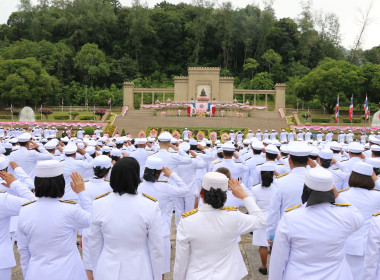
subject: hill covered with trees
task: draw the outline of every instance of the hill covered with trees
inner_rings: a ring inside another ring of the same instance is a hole
[[[370,95],[370,100],[377,103],[380,96],[380,46],[366,51],[358,51],[351,62],[352,52],[341,47],[338,18],[333,14],[315,13],[307,3],[297,19],[277,18],[270,4],[262,8],[252,5],[233,10],[231,3],[224,3],[218,6],[206,1],[198,0],[190,4],[181,3],[176,5],[163,1],[151,9],[134,0],[131,7],[122,6],[118,0],[41,0],[34,6],[27,0],[21,0],[19,9],[10,15],[7,24],[0,25],[0,91],[2,104],[31,105],[40,104],[59,105],[63,97],[66,105],[85,105],[86,94],[90,104],[105,105],[110,97],[115,105],[122,105],[122,85],[124,81],[133,81],[137,87],[172,87],[174,75],[187,75],[187,67],[192,66],[221,67],[223,76],[235,76],[235,87],[247,89],[271,89],[275,83],[288,83],[287,102],[294,105],[297,98],[305,100],[311,108],[321,108],[324,102],[328,110],[334,106],[336,95],[340,93],[343,104],[349,102],[351,94],[355,94],[356,103],[363,103],[365,94]]]

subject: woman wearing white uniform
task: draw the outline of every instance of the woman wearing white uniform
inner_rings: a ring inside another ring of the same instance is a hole
[[[170,236],[171,220],[167,217],[171,217],[173,209],[169,203],[171,199],[181,197],[188,195],[189,190],[187,186],[179,176],[168,168],[164,167],[164,162],[159,158],[149,157],[145,164],[145,168],[143,177],[144,181],[139,185],[138,192],[142,195],[148,195],[158,201],[162,216],[162,222],[164,250],[164,260],[162,274],[170,272],[170,267],[171,249]],[[169,179],[174,181],[176,185],[173,185],[167,182],[157,181],[162,173]],[[170,214],[170,215],[163,214],[165,213]]]
[[[275,167],[273,164],[266,164],[261,165],[260,171],[261,170],[260,174],[262,183],[257,185],[253,186],[252,191],[253,196],[257,204],[265,215],[267,215],[269,211],[269,206],[273,191],[273,187],[272,186]],[[259,267],[259,272],[264,275],[267,275],[267,261],[268,247],[269,245],[267,240],[266,229],[264,228],[254,230],[253,235],[252,244],[256,246],[260,246],[259,252],[262,264],[260,268]]]
[[[364,271],[363,267],[364,255],[364,250],[366,246],[371,216],[378,211],[380,207],[380,190],[374,189],[375,184],[374,180],[378,180],[378,177],[374,173],[372,165],[362,162],[358,162],[353,165],[351,174],[349,180],[349,184],[350,188],[344,189],[340,192],[340,195],[357,208],[364,218],[364,225],[356,232],[350,236],[346,243],[347,260],[349,264],[355,279],[361,280]]]
[[[362,226],[363,218],[357,209],[344,201],[333,186],[333,175],[327,170],[320,168],[313,168],[306,172],[302,198],[302,203],[288,209],[281,219],[277,229],[270,261],[269,280],[319,279],[328,280],[353,280],[352,274],[345,257],[345,240]]]
[[[112,165],[112,161],[110,157],[104,155],[100,155],[95,158],[92,163],[93,167],[94,178],[91,179],[85,182],[86,193],[92,201],[101,195],[112,191],[112,188],[110,187],[109,180],[105,179],[111,169]],[[84,266],[89,280],[93,279],[92,270],[89,253],[88,242],[89,228],[82,229],[82,254]]]
[[[98,280],[132,280],[136,279],[147,280],[160,280],[162,276],[163,248],[161,213],[158,203],[149,198],[137,194],[137,189],[140,182],[140,166],[136,159],[128,157],[119,160],[112,168],[110,184],[113,192],[95,200],[92,222],[90,227],[89,244],[89,249],[94,278]]]
[[[50,160],[37,163],[35,170],[35,194],[39,199],[24,206],[20,211],[18,231],[18,248],[20,255],[20,263],[25,280],[55,279],[66,280],[72,279],[87,280],[85,271],[77,246],[76,247],[77,239],[76,231],[89,226],[91,217],[92,205],[91,201],[84,192],[84,184],[82,176],[74,172],[71,176],[72,181],[71,184],[73,191],[78,194],[79,202],[80,206],[73,201],[59,200],[64,194],[65,188],[65,181],[63,176],[64,164],[56,160]]]
[[[334,185],[338,191],[339,191],[347,186],[343,186],[344,179],[344,175],[342,171],[340,171],[345,169],[333,156],[334,154],[332,150],[326,148],[319,151],[319,156],[317,160],[317,162],[321,167],[326,169],[330,171],[333,175],[334,181]],[[334,169],[333,166],[337,166]]]
[[[265,216],[256,204],[253,198],[248,196],[244,191],[237,180],[233,179],[229,180],[225,175],[217,172],[209,172],[204,175],[200,195],[204,202],[200,208],[184,213],[177,229],[176,254],[173,279],[180,280],[200,279],[204,280],[219,279],[227,279],[231,280],[240,279],[247,275],[247,271],[236,240],[241,235],[265,226]],[[222,208],[226,200],[226,194],[229,185],[234,195],[243,200],[250,215],[243,214],[235,207],[230,207]]]
[[[364,258],[364,273],[363,280],[376,280],[380,279],[380,212],[376,212],[371,219],[369,230],[368,239],[365,251]]]

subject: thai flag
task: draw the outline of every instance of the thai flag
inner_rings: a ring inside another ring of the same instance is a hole
[[[96,109],[95,104],[93,108],[93,112],[95,115]]]
[[[309,107],[307,113],[309,117],[310,115],[310,109]]]
[[[335,121],[338,121],[339,117],[339,94],[338,94],[336,107],[335,116]]]
[[[108,101],[108,105],[112,104],[111,103],[111,97]]]
[[[72,111],[72,106],[70,106],[70,110],[69,108],[70,114]]]
[[[299,107],[299,101],[297,99],[297,111]]]
[[[352,122],[353,114],[354,107],[353,106],[353,96],[352,94],[351,101],[349,111],[350,122]]]
[[[369,118],[370,110],[368,104],[368,98],[366,94],[365,105],[364,103],[365,118],[367,121]]]
[[[61,103],[63,107],[64,104],[64,99],[63,97]]]
[[[88,99],[86,99],[85,105],[88,106]]]
[[[11,103],[10,110],[12,114],[13,112],[13,105]]]
[[[43,107],[41,103],[40,109],[40,113],[42,113]]]

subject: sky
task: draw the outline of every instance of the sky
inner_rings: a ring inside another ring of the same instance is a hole
[[[340,21],[341,43],[344,47],[348,49],[352,48],[361,28],[360,22],[362,17],[362,12],[366,12],[372,1],[373,4],[370,17],[371,22],[364,35],[362,49],[369,49],[380,44],[380,0],[363,0],[359,1],[355,0],[314,0],[312,4],[313,10],[318,11],[322,11],[326,13],[335,13],[338,17]],[[277,18],[289,17],[295,19],[301,11],[301,0],[274,0],[273,5]],[[6,23],[9,16],[12,12],[17,10],[18,0],[0,0],[0,24]],[[246,5],[255,3],[263,7],[262,0],[231,0],[234,8],[245,7]],[[141,4],[145,2],[152,8],[156,3],[160,3],[163,0],[141,0]],[[191,0],[165,0],[168,2],[175,4],[182,2],[191,3]],[[123,6],[130,6],[133,0],[119,0]],[[216,3],[222,4],[223,0],[220,0]],[[37,0],[32,0],[33,3],[37,3]]]

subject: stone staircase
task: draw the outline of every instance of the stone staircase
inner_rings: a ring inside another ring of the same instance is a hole
[[[288,127],[286,120],[281,118],[278,111],[253,111],[250,118],[223,117],[217,117],[213,118],[197,117],[192,118],[188,117],[168,117],[154,116],[152,111],[148,110],[132,110],[127,112],[124,117],[120,116],[115,119],[114,123],[117,127],[116,130],[120,135],[123,128],[134,137],[142,130],[146,130],[147,127],[207,127],[230,128],[248,128],[254,131],[260,128],[261,130],[270,129],[274,129],[279,132],[281,128],[285,128]]]

